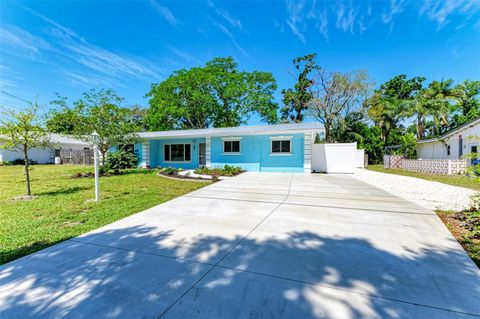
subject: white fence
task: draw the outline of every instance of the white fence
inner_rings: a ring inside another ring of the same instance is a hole
[[[458,175],[466,173],[467,163],[467,159],[455,160],[440,159],[436,160],[425,160],[405,159],[401,156],[393,155],[384,155],[384,168],[402,168],[407,171],[427,173],[435,174]]]

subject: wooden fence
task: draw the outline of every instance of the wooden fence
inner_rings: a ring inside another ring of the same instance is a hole
[[[60,152],[61,163],[64,164],[90,165],[93,165],[94,159],[93,161],[94,154],[93,149],[61,149]]]

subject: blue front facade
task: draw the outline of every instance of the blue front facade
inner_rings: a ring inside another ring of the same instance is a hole
[[[211,159],[211,167],[224,166],[225,164],[239,166],[248,171],[283,172],[303,172],[304,156],[304,134],[289,134],[288,136],[280,135],[249,135],[240,137],[240,150],[239,154],[228,154],[223,152],[223,142],[231,138],[219,137],[211,137],[211,143],[212,150]],[[291,152],[288,154],[273,154],[271,151],[271,140],[280,138],[291,140]]]
[[[158,167],[172,167],[188,169],[194,169],[200,167],[199,157],[200,143],[205,143],[206,151],[206,166],[215,167],[222,167],[225,165],[230,165],[239,166],[248,171],[279,172],[304,172],[304,133],[288,134],[253,135],[247,135],[230,137],[218,136],[213,136],[209,138],[185,138],[151,139],[147,140],[149,151],[149,167],[153,168]],[[170,145],[173,144],[189,144],[191,155],[189,161],[181,161],[167,160],[165,154],[165,145]],[[289,149],[282,153],[272,151],[272,141],[278,140],[288,141]],[[225,152],[225,141],[239,141],[239,150],[235,152]],[[141,145],[135,145],[135,151],[139,151],[138,157],[143,157]],[[210,145],[210,152],[207,151]]]

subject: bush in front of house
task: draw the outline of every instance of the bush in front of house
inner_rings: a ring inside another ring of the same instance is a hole
[[[138,159],[133,153],[121,150],[120,150],[109,153],[106,160],[106,171],[111,170],[117,173],[125,169],[132,168],[136,168],[138,164]]]
[[[203,175],[222,176],[234,176],[239,174],[243,172],[243,170],[238,166],[225,165],[223,168],[219,167],[213,168],[201,167],[203,168],[197,168],[194,172],[197,174]]]
[[[21,158],[18,158],[14,160],[7,163],[9,164],[6,165],[25,165],[25,160]],[[30,160],[29,158],[29,165],[33,165],[38,164],[38,162],[33,160]]]

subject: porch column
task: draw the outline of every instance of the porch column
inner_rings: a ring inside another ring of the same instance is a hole
[[[309,132],[305,132],[304,135],[304,173],[311,173],[311,166],[312,146],[312,140],[313,136],[311,131]]]
[[[211,137],[206,137],[206,145],[205,143],[206,149],[205,153],[206,157],[205,166],[207,167],[211,167]]]
[[[144,168],[150,168],[150,143],[148,140],[142,143],[142,156],[141,167]]]

